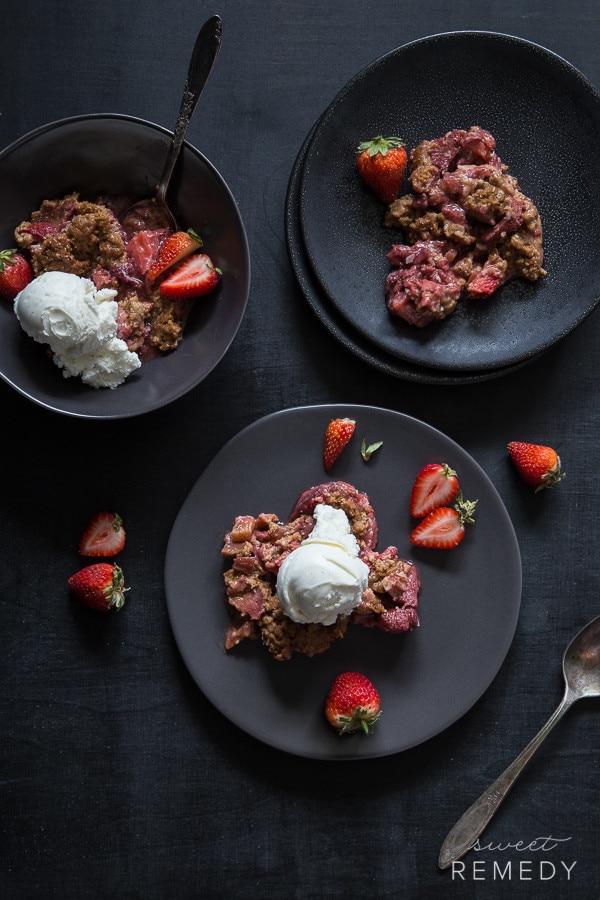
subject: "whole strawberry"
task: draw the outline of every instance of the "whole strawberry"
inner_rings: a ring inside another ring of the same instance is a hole
[[[30,264],[25,257],[14,249],[0,251],[0,296],[12,301],[33,279],[33,272]]]
[[[329,471],[355,432],[356,421],[349,418],[337,418],[330,421],[326,429],[323,448],[323,463],[325,471]]]
[[[69,587],[74,596],[87,606],[97,611],[104,612],[121,609],[125,603],[124,592],[129,589],[124,586],[123,572],[120,567],[109,563],[102,562],[90,565],[80,570],[68,580]]]
[[[359,174],[364,181],[384,203],[392,203],[396,198],[405,175],[408,157],[403,141],[397,137],[388,137],[378,136],[369,141],[360,143],[357,149],[356,162]]]
[[[354,672],[344,672],[336,677],[327,696],[325,704],[325,714],[328,721],[337,731],[339,735],[347,734],[359,731],[369,734],[379,719],[381,711],[380,697],[372,682],[364,675]]]
[[[561,469],[561,461],[555,450],[547,446],[514,441],[508,444],[507,449],[510,457],[521,477],[528,484],[534,487],[536,492],[551,487],[561,481],[565,476]]]

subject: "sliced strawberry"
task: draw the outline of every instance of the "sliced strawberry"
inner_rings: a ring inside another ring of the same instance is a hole
[[[412,489],[410,501],[410,514],[414,517],[421,518],[436,508],[450,505],[458,494],[459,484],[456,472],[446,464],[432,463],[423,467],[418,474]]]
[[[458,546],[463,539],[465,532],[465,525],[474,523],[473,514],[477,501],[464,501],[460,493],[454,507],[438,507],[428,514],[416,527],[410,535],[411,545],[436,549],[452,549]]]
[[[119,515],[106,512],[99,512],[91,520],[84,531],[79,543],[79,552],[81,556],[96,557],[112,557],[121,551],[125,544],[126,536],[121,517]]]
[[[127,244],[127,252],[140,274],[145,276],[153,265],[157,257],[161,243],[167,239],[170,233],[168,229],[153,229],[151,230],[142,230],[136,233]]]
[[[355,420],[347,418],[337,418],[330,421],[327,427],[324,440],[323,453],[323,463],[325,471],[329,471],[343,450],[350,440],[354,432],[356,424]]]
[[[150,268],[147,275],[147,282],[151,284],[191,254],[199,250],[202,246],[202,239],[190,228],[187,232],[179,231],[174,233],[167,238],[162,245],[155,263]]]
[[[215,289],[219,283],[222,272],[213,265],[209,256],[202,253],[196,253],[179,264],[175,270],[162,281],[159,288],[162,295],[170,299],[187,299],[207,294]]]

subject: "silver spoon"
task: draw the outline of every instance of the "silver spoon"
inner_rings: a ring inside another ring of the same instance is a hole
[[[166,194],[192,117],[201,94],[208,80],[220,49],[222,38],[222,21],[216,14],[205,22],[198,35],[191,56],[174,133],[156,192],[154,198],[136,203],[126,214],[124,224],[139,227],[150,224],[155,228],[166,227],[176,230],[177,226],[175,218],[167,203]]]
[[[572,640],[565,651],[562,665],[565,684],[565,690],[562,701],[544,726],[507,769],[467,810],[451,830],[443,843],[438,860],[439,868],[444,869],[460,858],[472,848],[528,762],[556,724],[575,701],[583,698],[600,696],[600,616],[585,626]]]

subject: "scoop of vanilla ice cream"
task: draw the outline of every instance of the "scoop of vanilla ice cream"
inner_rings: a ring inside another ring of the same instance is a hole
[[[122,383],[129,374],[141,365],[139,357],[128,349],[124,341],[116,337],[118,303],[113,299],[117,292],[107,288],[98,290],[90,279],[67,273],[50,271],[33,279],[15,298],[14,311],[24,331],[37,342],[49,345],[53,353],[53,360],[63,371],[64,377],[81,377],[83,382],[94,387],[115,387]]]
[[[310,535],[293,551],[286,557],[279,570],[276,589],[280,601],[286,615],[295,622],[305,624],[310,623],[333,624],[340,615],[348,615],[360,602],[362,594],[368,583],[369,567],[358,557],[359,545],[351,531],[348,519],[344,511],[327,505],[318,504],[314,511],[316,523]]]

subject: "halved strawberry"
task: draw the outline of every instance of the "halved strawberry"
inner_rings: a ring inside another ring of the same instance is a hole
[[[162,295],[170,299],[187,299],[207,294],[215,289],[219,283],[222,273],[220,269],[215,267],[207,254],[197,253],[186,259],[170,274],[161,282],[159,289]]]
[[[450,505],[459,492],[459,482],[456,472],[447,464],[431,463],[424,466],[417,475],[412,490],[410,500],[410,514],[414,517],[421,518],[436,508]]]
[[[428,514],[416,527],[410,535],[411,545],[437,549],[452,549],[459,545],[463,539],[465,531],[465,525],[474,523],[473,514],[477,501],[465,501],[459,492],[456,504],[452,507],[438,507]]]
[[[199,250],[202,246],[202,239],[191,228],[187,232],[177,231],[168,237],[161,246],[156,261],[150,268],[147,274],[147,280],[150,285],[157,279],[191,254]]]
[[[126,536],[121,517],[117,514],[113,514],[106,512],[99,512],[91,520],[84,531],[79,543],[79,552],[81,556],[101,557],[112,557],[122,550],[125,544]]]
[[[325,471],[329,471],[343,450],[350,440],[354,432],[356,424],[355,420],[347,418],[337,418],[330,421],[327,427],[325,434],[323,450],[323,463]]]

